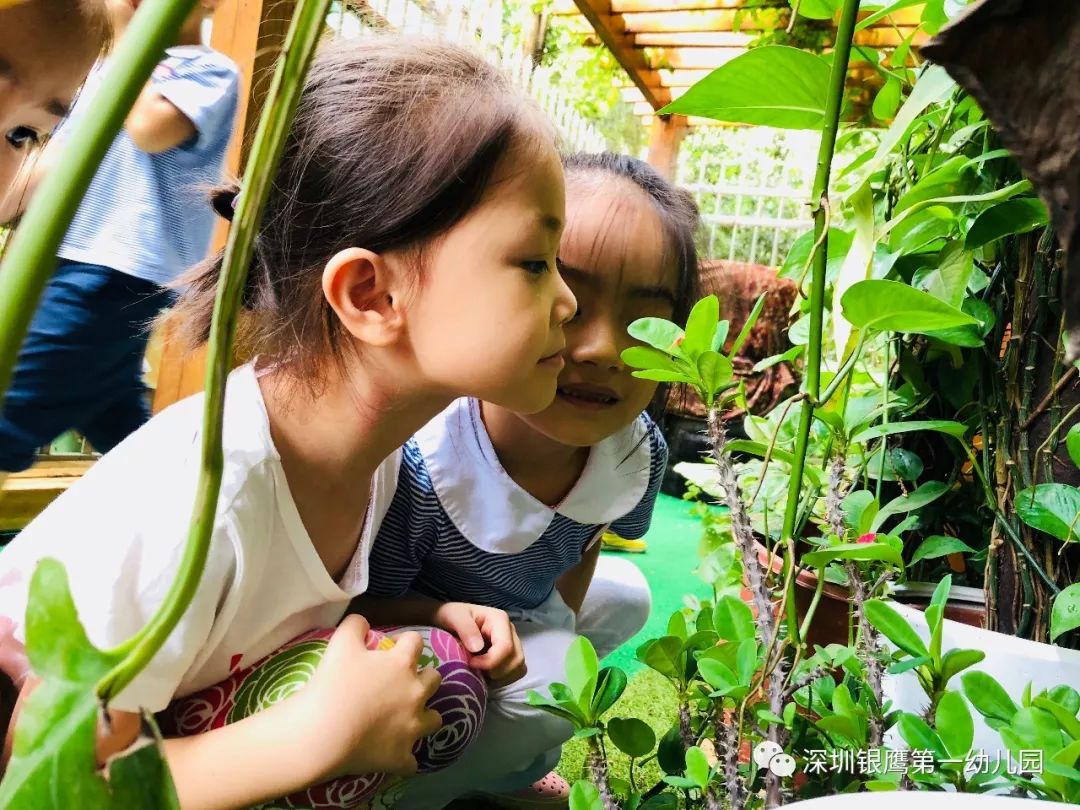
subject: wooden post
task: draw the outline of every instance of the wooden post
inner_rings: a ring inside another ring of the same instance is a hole
[[[650,133],[650,142],[648,152],[648,163],[658,170],[664,177],[670,180],[675,179],[679,146],[688,129],[686,116],[676,115],[670,116],[654,116]]]
[[[240,176],[250,141],[258,121],[277,59],[283,44],[297,0],[224,0],[214,14],[212,30],[211,46],[235,60],[240,70],[239,99],[236,127],[226,157],[226,174]],[[171,325],[167,322],[163,325],[162,346],[153,405],[154,412],[203,389],[205,369],[205,350],[187,354],[170,338]],[[220,220],[213,237],[211,249],[214,253],[223,246],[228,232],[228,224]]]

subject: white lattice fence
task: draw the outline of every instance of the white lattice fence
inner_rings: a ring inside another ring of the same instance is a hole
[[[818,133],[788,132],[758,128],[701,127],[692,131],[681,144],[678,165],[678,181],[694,194],[702,215],[703,231],[701,235],[702,251],[706,258],[775,266],[781,264],[792,242],[812,224],[807,202],[811,186]]]

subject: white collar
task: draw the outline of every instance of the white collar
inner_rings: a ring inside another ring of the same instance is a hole
[[[642,420],[636,419],[631,425],[593,446],[581,476],[565,499],[554,508],[540,502],[515,482],[501,466],[481,418],[478,401],[465,398],[455,401],[413,436],[422,454],[435,491],[444,510],[461,534],[475,546],[492,553],[519,553],[534,543],[546,530],[557,513],[585,525],[607,525],[628,513],[642,500],[648,485],[652,449]]]

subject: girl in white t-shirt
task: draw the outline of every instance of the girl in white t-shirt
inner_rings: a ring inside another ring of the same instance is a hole
[[[469,394],[526,413],[549,406],[563,362],[563,324],[575,313],[575,300],[555,269],[564,212],[563,176],[547,122],[497,71],[466,51],[445,45],[389,38],[326,45],[310,71],[259,231],[245,293],[242,338],[255,360],[229,376],[224,417],[224,472],[209,559],[193,603],[150,665],[113,701],[118,729],[130,727],[130,711],[162,711],[171,701],[215,684],[309,630],[334,626],[367,585],[369,549],[394,492],[401,444],[456,397]],[[438,726],[438,713],[424,707],[439,679],[430,669],[417,672],[420,639],[407,635],[390,651],[365,650],[366,622],[352,616],[340,625],[311,680],[293,696],[237,722],[200,735],[165,740],[165,752],[183,807],[244,808],[344,774],[414,771],[413,744]],[[58,558],[66,568],[76,606],[93,644],[114,648],[140,629],[160,604],[180,563],[199,473],[203,402],[200,395],[168,408],[108,454],[0,553],[0,617],[9,617],[21,642],[29,578],[41,557]],[[520,671],[521,651],[504,612],[427,600],[414,604],[412,619],[450,629],[475,653],[470,663],[497,681]],[[190,274],[174,319],[196,343],[207,335],[221,256]],[[228,215],[231,195],[220,194],[214,207]]]
[[[608,153],[576,155],[566,158],[567,223],[559,251],[560,271],[575,294],[579,309],[567,327],[566,368],[560,373],[556,398],[548,408],[530,415],[482,398],[459,398],[419,431],[404,447],[397,489],[372,550],[369,590],[358,602],[372,615],[392,621],[396,598],[413,591],[438,600],[463,600],[508,610],[524,645],[528,674],[490,692],[485,723],[478,740],[448,769],[408,781],[395,807],[399,810],[435,810],[468,790],[481,789],[513,807],[566,807],[570,785],[549,770],[558,761],[560,744],[571,735],[569,724],[526,704],[527,692],[563,679],[564,655],[576,632],[589,637],[602,657],[640,631],[650,612],[650,592],[641,571],[625,560],[599,559],[600,537],[607,528],[630,539],[646,533],[667,461],[667,447],[657,425],[643,410],[660,411],[668,393],[654,382],[635,378],[620,353],[635,343],[626,330],[636,318],[661,317],[683,322],[695,298],[698,270],[694,240],[699,217],[693,199],[639,159]]]

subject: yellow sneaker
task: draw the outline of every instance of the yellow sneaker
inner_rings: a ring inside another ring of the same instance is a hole
[[[644,553],[647,549],[647,544],[644,540],[638,539],[630,539],[624,538],[612,532],[605,532],[602,536],[601,540],[602,544],[602,550],[635,553]]]

